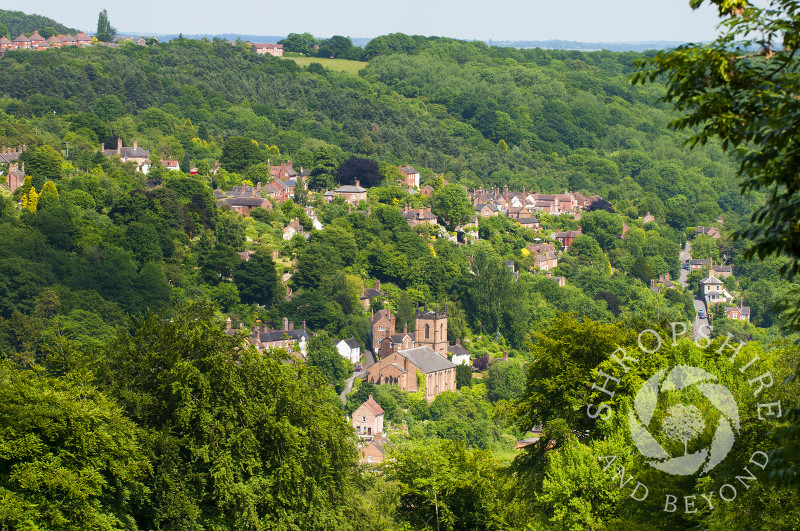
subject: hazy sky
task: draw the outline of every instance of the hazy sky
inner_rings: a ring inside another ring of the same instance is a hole
[[[211,1],[205,0],[137,0],[126,2],[114,2],[90,0],[7,0],[2,7],[51,17],[66,25],[83,30],[95,30],[98,12],[106,7],[112,25],[120,31],[164,34],[231,33],[261,35],[286,35],[291,32],[309,32],[321,38],[337,34],[353,37],[370,37],[393,32],[487,40],[543,40],[556,39],[595,42],[645,41],[706,41],[714,38],[717,19],[714,9],[705,8],[692,12],[686,0],[501,0],[488,1],[466,0],[445,2],[426,0],[412,0],[385,2],[370,0],[285,0],[274,2],[246,0]]]

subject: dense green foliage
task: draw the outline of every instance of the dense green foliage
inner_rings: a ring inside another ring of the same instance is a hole
[[[50,36],[45,36],[43,30],[47,28],[54,30],[54,34],[64,34],[69,33],[74,35],[78,30],[65,26],[50,18],[44,16],[33,14],[27,14],[21,11],[4,10],[0,10],[0,23],[6,27],[8,32],[6,36],[13,40],[21,33],[29,35],[34,31],[38,30],[44,39]]]

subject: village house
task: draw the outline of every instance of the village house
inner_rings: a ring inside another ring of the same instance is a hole
[[[701,271],[706,268],[711,268],[712,264],[712,260],[708,259],[690,259],[689,262],[689,268],[690,272],[697,271]]]
[[[725,306],[725,317],[729,319],[737,320],[750,321],[750,306],[744,306],[742,302],[737,306]]]
[[[20,164],[15,162],[9,164],[5,175],[4,184],[9,191],[13,192],[24,184],[25,177],[26,175],[24,169],[24,162]]]
[[[484,217],[496,216],[501,214],[501,209],[493,203],[479,203],[474,206],[475,213],[479,216]]]
[[[255,208],[259,208],[271,209],[272,205],[268,199],[259,197],[232,197],[230,198],[226,198],[219,202],[219,206],[227,206],[231,211],[235,212],[243,217],[248,217]]]
[[[162,167],[168,170],[173,171],[179,171],[180,169],[179,161],[171,159],[163,160],[161,160],[161,163]]]
[[[576,231],[564,231],[555,233],[551,237],[556,240],[560,242],[564,250],[568,251],[574,239],[582,235],[582,231],[580,229]]]
[[[352,337],[351,338],[339,341],[336,345],[337,350],[341,356],[349,360],[351,363],[356,364],[361,360],[361,345],[359,341]]]
[[[381,340],[388,338],[395,333],[395,318],[389,309],[382,309],[377,312],[373,313],[371,317],[372,333],[372,351],[378,354],[380,347]]]
[[[354,185],[344,185],[334,190],[334,195],[337,196],[343,197],[348,204],[355,206],[361,201],[367,199],[366,189],[360,187],[360,181],[356,180]]]
[[[455,391],[455,365],[445,357],[437,353],[428,346],[419,346],[411,349],[394,352],[367,368],[365,380],[374,384],[397,384],[402,390],[412,393],[418,391],[417,377],[418,373],[423,377],[425,396],[429,403],[437,396],[446,391]]]
[[[539,230],[540,226],[539,220],[535,217],[520,217],[516,219],[522,228],[528,228],[534,230]]]
[[[421,208],[417,209],[406,209],[401,212],[411,228],[424,223],[435,224],[437,223],[437,217],[433,214],[429,208]]]
[[[415,338],[410,334],[408,332],[406,323],[404,324],[402,333],[391,334],[388,338],[383,339],[380,344],[379,355],[381,359],[387,356],[393,352],[410,349],[415,347]]]
[[[280,179],[274,179],[265,185],[263,190],[265,194],[273,199],[277,203],[285,202],[294,196],[294,187],[291,181],[284,181]]]
[[[695,231],[694,235],[696,236],[699,234],[705,234],[709,236],[714,239],[719,239],[721,236],[719,229],[715,227],[708,227],[698,226]]]
[[[643,218],[643,224],[654,222],[655,220],[654,216],[648,211],[646,215]]]
[[[394,447],[390,441],[386,437],[379,435],[363,441],[359,446],[360,457],[359,464],[380,464],[386,456]]]
[[[716,277],[713,269],[708,271],[709,276],[701,280],[700,283],[703,296],[707,305],[714,303],[719,303],[724,300],[723,287],[723,282]]]
[[[297,181],[298,173],[293,167],[292,161],[285,162],[278,165],[271,165],[271,161],[268,160],[268,165],[271,179],[286,181],[293,180]]]
[[[137,170],[146,175],[150,167],[150,151],[142,148],[138,146],[138,140],[134,140],[133,147],[126,147],[122,145],[122,139],[117,136],[117,144],[115,149],[106,149],[103,143],[100,147],[100,152],[107,156],[119,155],[121,162],[135,162],[137,166]]]
[[[710,268],[714,271],[715,275],[719,278],[726,278],[732,276],[733,274],[732,266],[715,265]]]
[[[292,354],[302,356],[303,360],[307,355],[307,344],[311,334],[307,333],[305,320],[302,323],[302,329],[294,329],[294,323],[283,317],[281,329],[272,329],[263,324],[258,321],[254,325],[248,336],[250,342],[257,350],[272,349],[283,349]],[[226,334],[232,335],[241,331],[232,327],[232,322],[229,317],[226,322]]]
[[[448,351],[450,358],[451,362],[455,365],[466,365],[471,366],[471,358],[469,353],[462,345],[460,339],[457,339],[455,345],[448,345]]]
[[[304,230],[300,224],[298,219],[293,219],[283,230],[283,240],[291,240],[294,235],[299,234],[303,236],[307,239],[309,236]]]
[[[277,57],[283,57],[283,44],[267,43],[252,43],[251,46],[251,50],[255,53],[262,55],[268,54]]]
[[[435,190],[431,185],[427,185],[421,189],[419,193],[423,196],[426,197],[431,197],[435,194]]]
[[[557,276],[553,276],[550,272],[546,273],[546,278],[554,280],[560,287],[565,287],[566,285],[566,279],[565,277]]]
[[[414,188],[418,188],[420,183],[420,173],[415,169],[411,166],[407,164],[404,168],[399,166],[397,167],[404,176],[404,185],[410,189]]]
[[[367,400],[356,409],[352,415],[352,424],[358,436],[374,436],[381,435],[384,430],[384,411],[374,399],[371,393]]]
[[[360,300],[365,311],[369,309],[370,304],[372,300],[384,296],[384,292],[381,291],[381,287],[380,280],[375,279],[374,287],[369,288],[365,288],[360,299]]]

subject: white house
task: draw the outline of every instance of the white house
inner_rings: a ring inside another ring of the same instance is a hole
[[[457,339],[455,345],[448,345],[448,352],[451,357],[451,362],[455,365],[471,365],[471,358],[469,353],[461,344],[461,340]]]
[[[361,346],[359,341],[353,338],[348,338],[350,339],[342,340],[335,345],[340,355],[349,360],[354,364],[359,363],[361,356]]]

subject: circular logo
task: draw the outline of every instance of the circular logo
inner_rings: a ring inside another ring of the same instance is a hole
[[[713,383],[717,378],[703,369],[686,365],[677,365],[665,375],[665,370],[660,370],[644,383],[634,398],[633,410],[629,412],[628,420],[633,441],[650,466],[669,474],[685,476],[697,473],[706,474],[724,459],[732,448],[735,439],[734,431],[738,433],[740,426],[738,407],[729,389],[723,385]],[[708,430],[703,413],[695,405],[678,402],[660,413],[660,422],[653,421],[657,408],[666,393],[691,389],[696,388],[720,414],[710,445],[689,452],[689,444]],[[660,433],[662,437],[682,444],[683,452],[676,456],[670,455],[651,433]]]

